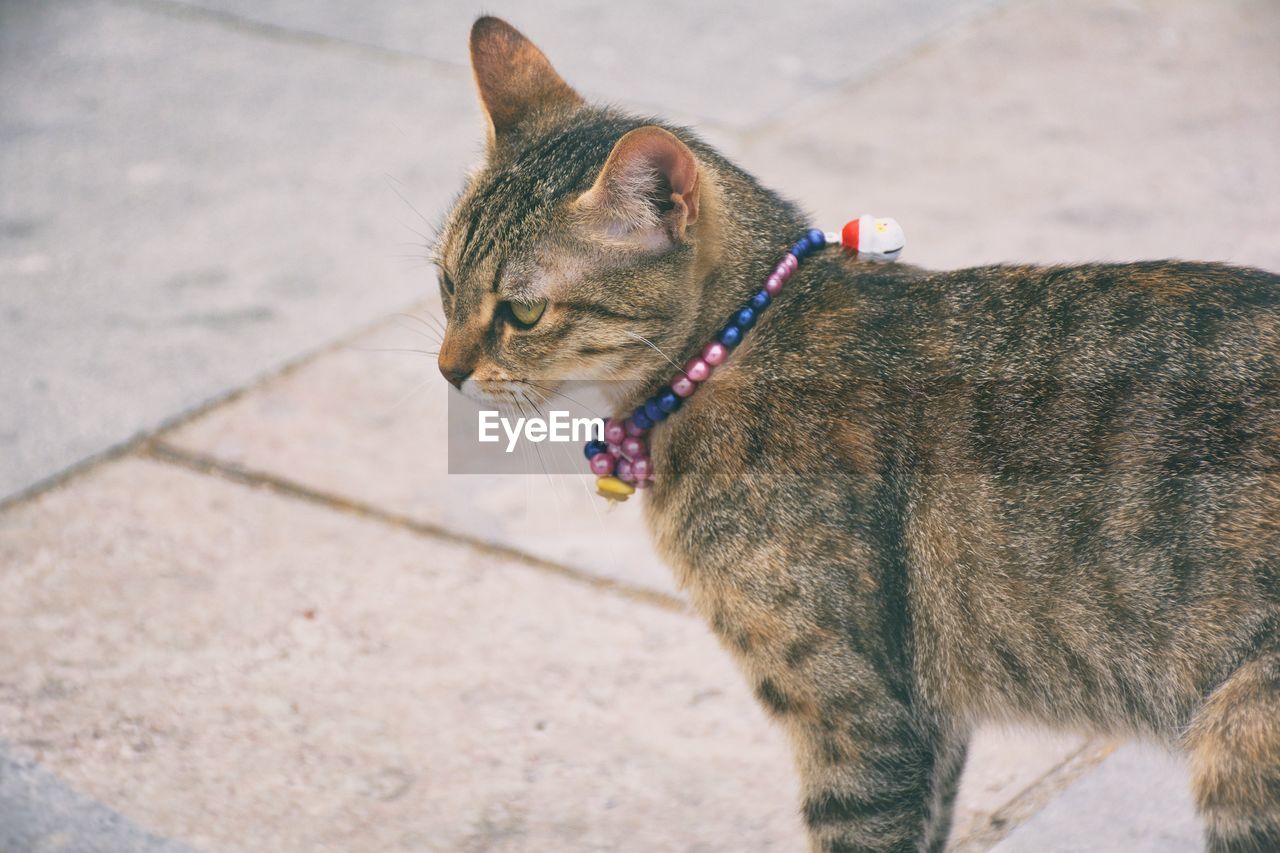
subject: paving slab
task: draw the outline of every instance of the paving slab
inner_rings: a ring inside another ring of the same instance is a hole
[[[421,257],[426,225],[395,192],[400,191],[430,218],[456,193],[463,169],[478,158],[482,127],[468,73],[427,63],[404,62],[278,41],[112,2],[0,3],[0,364],[0,499],[269,371],[276,366],[407,304],[435,284]]]
[[[1074,262],[1172,257],[1227,261],[1280,270],[1280,147],[1280,6],[1267,0],[1085,0],[1069,3],[1037,2],[1008,4],[991,15],[950,29],[914,55],[864,84],[806,106],[735,152],[762,180],[799,200],[833,228],[861,211],[897,217],[908,235],[904,261],[940,269],[998,262]]]
[[[479,11],[504,17],[538,44],[567,79],[585,93],[650,112],[708,121],[734,129],[748,128],[834,86],[864,78],[905,55],[943,29],[995,6],[992,0],[802,0],[786,4],[713,2],[693,4],[670,1],[601,5],[580,0],[497,0],[480,5],[400,0],[355,5],[339,0],[182,0],[187,6],[285,30],[313,33],[430,58],[464,68],[468,61],[465,35]]]
[[[1082,778],[992,849],[1005,853],[1194,853],[1204,850],[1201,825],[1195,815],[1185,761],[1151,745],[1130,744],[1120,748],[1100,766]]]
[[[793,776],[781,734],[767,722],[728,659],[699,621],[364,519],[151,461],[128,458],[0,517],[0,711],[0,735],[82,792],[162,835],[211,849],[634,850],[713,850],[731,838],[739,849],[795,849],[800,836]]]

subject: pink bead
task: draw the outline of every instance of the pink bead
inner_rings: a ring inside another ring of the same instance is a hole
[[[615,471],[615,475],[624,482],[633,483],[635,479],[633,467],[633,463],[627,459],[623,458],[618,460]]]
[[[644,456],[646,448],[644,442],[638,437],[627,437],[623,442],[621,446],[621,451],[624,456],[634,461],[635,458]]]
[[[647,457],[642,456],[631,460],[631,467],[634,478],[638,482],[646,481],[652,478],[652,465],[651,460]]]
[[[636,489],[643,489],[651,487],[652,480],[650,479],[648,480],[636,480],[633,484]]]
[[[728,352],[724,345],[718,341],[712,341],[705,346],[702,353],[702,358],[708,365],[717,366],[723,363],[728,354]]]
[[[781,290],[785,280],[775,274],[769,276],[764,285],[764,289],[771,296],[776,296]]]
[[[790,277],[793,270],[789,268],[783,263],[779,263],[773,270],[772,275],[776,276],[784,283]]]
[[[616,458],[621,452],[621,448],[620,444],[609,442],[607,445],[607,449],[609,453],[612,453]]]
[[[624,424],[619,420],[611,418],[606,421],[604,428],[604,440],[610,444],[619,444],[626,435]]]
[[[609,476],[614,472],[615,462],[615,458],[611,453],[605,452],[601,452],[592,457],[589,463],[591,471],[598,476]]]
[[[789,272],[794,272],[797,268],[799,263],[797,258],[792,254],[788,253],[782,260],[781,264],[787,268]]]
[[[697,388],[697,384],[688,376],[681,374],[670,382],[670,386],[673,392],[680,397],[684,398],[692,395]]]
[[[644,434],[646,430],[638,426],[631,417],[628,417],[624,424],[626,435],[631,436],[640,436]]]
[[[685,367],[685,375],[695,382],[703,382],[710,376],[711,368],[701,357],[695,357],[688,362]]]

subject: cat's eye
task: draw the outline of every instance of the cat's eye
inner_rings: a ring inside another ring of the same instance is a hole
[[[547,303],[546,299],[529,302],[520,302],[514,301],[506,303],[511,315],[519,326],[526,328],[532,327],[539,321],[545,310]]]
[[[442,286],[448,295],[453,296],[455,288],[453,281],[447,272],[440,270],[440,281]]]

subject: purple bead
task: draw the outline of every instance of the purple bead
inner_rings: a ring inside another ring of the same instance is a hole
[[[627,434],[624,424],[616,419],[610,418],[605,422],[604,429],[604,437],[605,441],[611,444],[620,444],[622,440]]]
[[[621,446],[621,453],[626,457],[633,460],[638,457],[644,456],[646,448],[645,443],[639,437],[627,437],[623,442]]]
[[[705,346],[702,353],[703,360],[709,365],[714,367],[723,363],[728,354],[728,348],[718,341],[712,341]]]
[[[626,435],[631,436],[638,436],[642,435],[646,432],[648,427],[644,426],[637,422],[634,416],[627,418],[624,424]]]
[[[687,375],[681,374],[672,380],[670,387],[674,393],[683,398],[686,398],[693,394],[698,385]]]
[[[783,259],[781,265],[787,267],[789,272],[793,272],[797,269],[799,262],[797,258],[789,252]]]
[[[621,453],[621,447],[619,444],[611,442],[607,444],[607,452],[612,453],[615,457]]]
[[[709,378],[711,371],[710,365],[700,357],[695,357],[688,362],[685,367],[685,375],[694,382],[702,382]]]
[[[644,456],[631,460],[632,472],[637,482],[647,481],[652,478],[652,463],[650,459]]]
[[[819,249],[825,246],[826,241],[825,234],[822,230],[814,228],[809,230],[806,234],[807,238],[815,249]]]
[[[613,474],[615,465],[615,458],[611,453],[605,452],[594,455],[590,461],[590,467],[593,473],[599,476],[609,476]]]
[[[635,479],[633,468],[633,463],[626,458],[622,458],[617,461],[615,472],[615,476],[627,483],[633,483]]]
[[[764,290],[770,294],[770,296],[775,296],[780,292],[785,281],[785,278],[781,277],[775,273],[769,276],[764,285]]]

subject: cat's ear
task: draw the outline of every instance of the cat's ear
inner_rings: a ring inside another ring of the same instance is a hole
[[[582,99],[557,73],[544,54],[511,25],[496,17],[484,16],[476,20],[470,33],[470,51],[472,66],[482,106],[489,120],[489,141],[492,145],[536,112],[550,108],[571,108],[582,104]]]
[[[667,130],[656,126],[644,126],[628,132],[615,145],[592,187],[576,201],[577,208],[602,225],[611,237],[627,239],[655,249],[666,247],[684,238],[687,228],[697,220],[699,209],[699,171],[697,161],[687,145]]]

